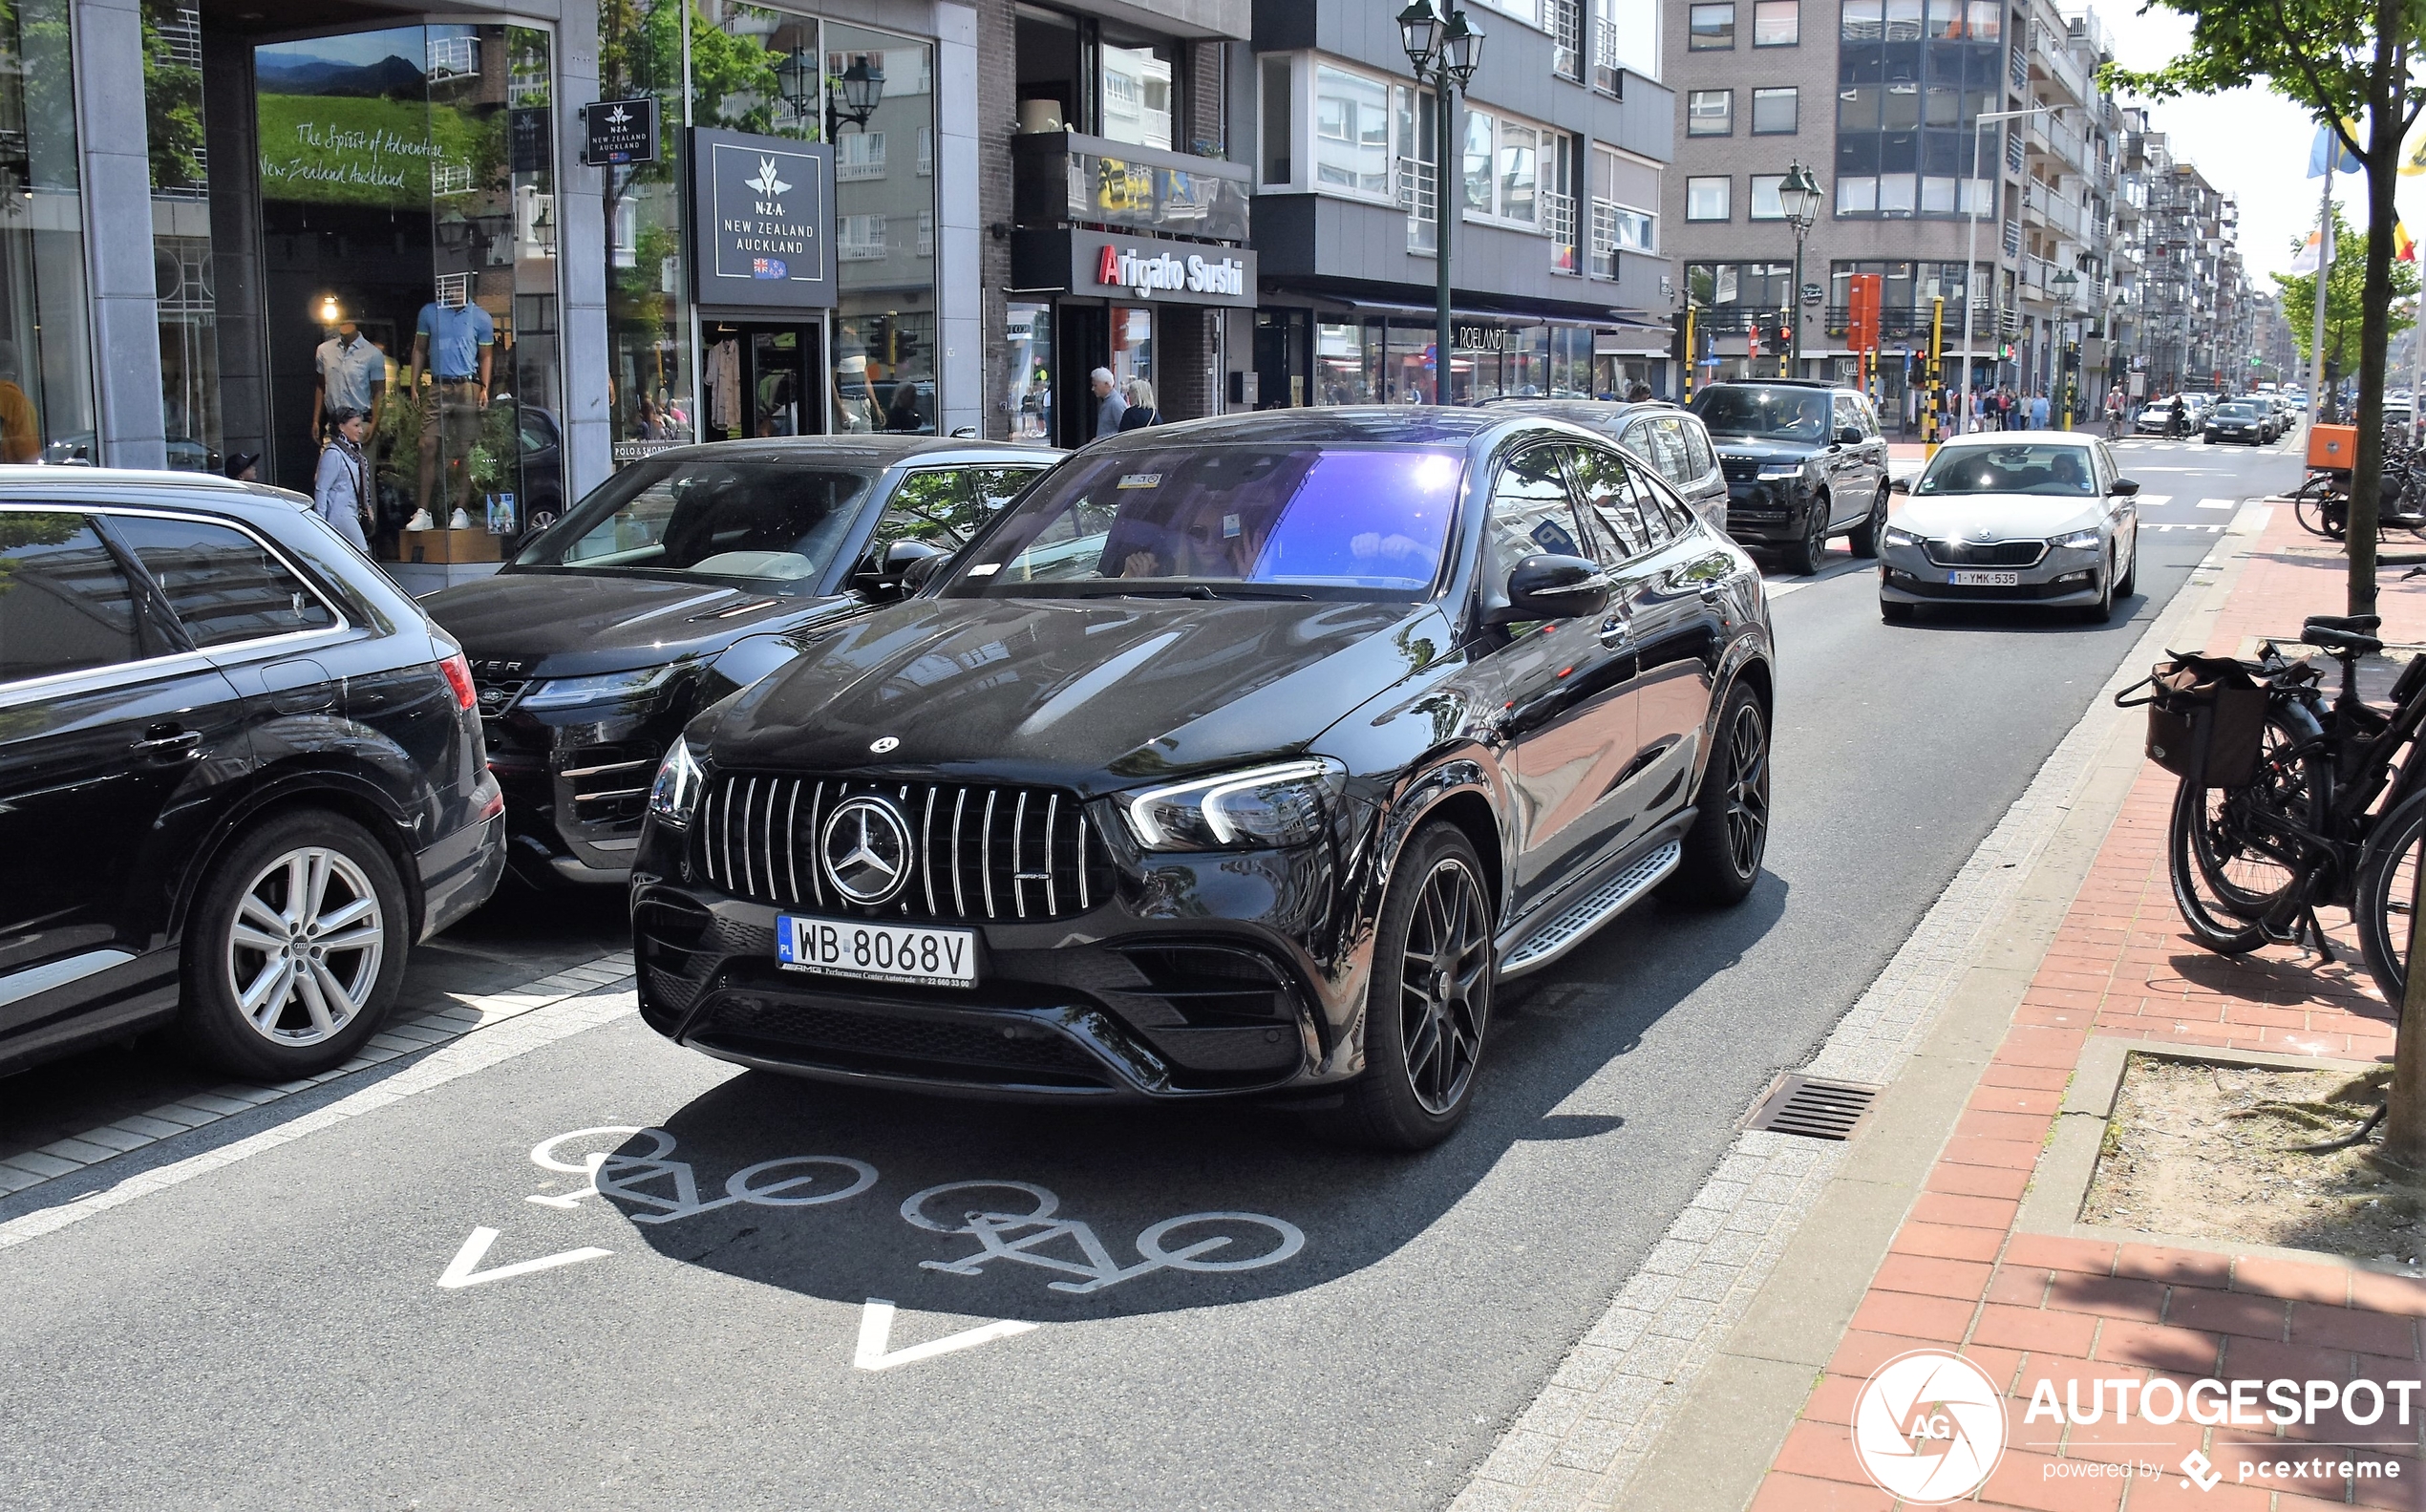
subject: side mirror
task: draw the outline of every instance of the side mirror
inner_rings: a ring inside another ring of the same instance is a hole
[[[1862,444],[1865,438],[1859,427],[1847,426],[1840,428],[1836,434],[1837,444],[1849,446]]]
[[[1889,491],[1895,494],[1910,494],[1913,481],[1907,477],[1891,477],[1888,483]]]
[[[2109,491],[2112,495],[2124,496],[2133,496],[2139,494],[2141,484],[2134,479],[2117,478],[2112,484]]]
[[[943,548],[920,541],[906,539],[895,541],[884,549],[881,561],[865,563],[855,576],[855,586],[880,600],[905,597],[936,571],[950,553]]]
[[[1485,623],[1497,625],[1533,621],[1572,619],[1598,613],[1607,606],[1611,593],[1611,583],[1598,564],[1584,558],[1539,553],[1521,560],[1511,571],[1506,584],[1507,606],[1490,610]]]

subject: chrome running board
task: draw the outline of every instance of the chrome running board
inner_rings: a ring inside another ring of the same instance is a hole
[[[1501,963],[1499,975],[1504,980],[1550,964],[1636,902],[1676,868],[1681,859],[1681,844],[1670,840],[1622,870],[1592,892],[1525,938]]]

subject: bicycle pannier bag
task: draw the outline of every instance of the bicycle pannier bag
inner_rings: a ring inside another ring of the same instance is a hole
[[[2126,707],[2144,702],[2148,710],[2147,756],[2166,770],[2186,778],[2196,777],[2206,787],[2240,787],[2255,778],[2261,755],[2268,695],[2242,663],[2230,658],[2174,653],[2170,660],[2157,664],[2143,686],[2151,691],[2145,700],[2117,695],[2117,703]]]

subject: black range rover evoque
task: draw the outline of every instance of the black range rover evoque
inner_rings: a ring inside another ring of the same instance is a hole
[[[1737,902],[1757,879],[1768,820],[1772,646],[1757,571],[1638,462],[1574,426],[1504,413],[1383,408],[1217,419],[1136,432],[1088,449],[1009,508],[914,597],[816,633],[791,666],[701,714],[655,777],[631,884],[642,1013],[661,1033],[729,1061],[819,1077],[1011,1097],[1162,1098],[1263,1093],[1309,1101],[1360,1140],[1415,1149],[1445,1138],[1469,1104],[1497,980],[1545,965],[1657,885],[1701,902]]]

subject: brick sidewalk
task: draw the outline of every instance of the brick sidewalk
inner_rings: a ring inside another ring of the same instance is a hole
[[[2050,1479],[2050,1459],[2116,1461],[2154,1458],[2170,1467],[2195,1447],[2226,1469],[2249,1452],[2217,1445],[2219,1433],[2240,1445],[2274,1429],[2024,1424],[2024,1412],[2038,1382],[2118,1377],[2417,1378],[2426,1283],[2337,1265],[2015,1232],[2021,1200],[2051,1135],[2074,1068],[2090,1034],[2342,1058],[2390,1057],[2395,1016],[2375,993],[2355,955],[2322,970],[2287,947],[2227,960],[2189,941],[2171,898],[2162,851],[2175,779],[2151,765],[2137,781],[2004,1039],[1753,1503],[1756,1512],[1852,1511],[1895,1506],[1856,1463],[1848,1423],[1862,1380],[1883,1361],[1915,1348],[1958,1348],[2010,1392],[2008,1451],[1975,1504],[2017,1508],[2282,1512],[2336,1505],[2426,1508],[2426,1459],[2410,1450],[2397,1480],[2316,1479],[2196,1490],[2176,1477]],[[2341,554],[2299,530],[2288,507],[2278,507],[2222,615],[2208,651],[2235,652],[2246,635],[2294,633],[2305,612],[2334,611],[2344,601]],[[2426,640],[2426,589],[2385,583],[2387,639]],[[2409,1428],[2356,1432],[2417,1440],[2415,1414]],[[2283,1441],[2287,1459],[2302,1448],[2296,1428]]]

